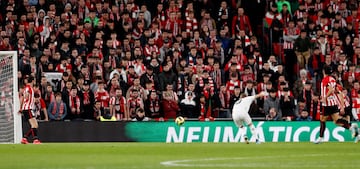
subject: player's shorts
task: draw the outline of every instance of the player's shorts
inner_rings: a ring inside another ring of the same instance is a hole
[[[329,116],[336,113],[340,113],[339,112],[338,106],[324,106],[323,109],[324,110],[320,113],[325,116]]]
[[[351,106],[348,106],[347,108],[346,106],[344,110],[345,112],[344,116],[352,116],[352,110]]]
[[[32,110],[22,110],[22,114],[24,115],[26,121],[27,120],[28,120],[32,118],[36,117],[35,112]]]
[[[242,112],[242,111],[247,108],[243,108],[245,109],[234,109],[232,115],[233,120],[237,127],[241,127],[245,125],[250,125],[248,124],[252,123],[252,120],[249,114],[247,113],[249,112]]]

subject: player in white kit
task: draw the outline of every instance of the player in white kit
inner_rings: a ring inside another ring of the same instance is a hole
[[[252,120],[249,114],[250,107],[253,101],[258,98],[263,97],[267,94],[264,92],[262,92],[254,96],[246,96],[243,94],[242,93],[241,98],[237,101],[235,103],[232,110],[232,116],[233,120],[237,127],[244,130],[244,123],[249,127],[252,134],[256,139],[256,143],[259,144],[260,142],[257,135],[255,127],[252,122]],[[244,135],[245,141],[248,145],[249,142],[248,139],[246,135]],[[245,133],[246,133],[246,131],[242,132]]]

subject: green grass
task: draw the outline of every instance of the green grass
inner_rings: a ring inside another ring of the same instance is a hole
[[[327,169],[356,168],[360,168],[360,145],[348,142],[343,143],[331,142],[317,145],[310,143],[266,143],[258,145],[254,144],[247,145],[243,143],[204,143],[179,144],[171,143],[44,143],[41,145],[34,145],[4,144],[0,145],[0,169],[106,169],[110,168],[119,169],[155,169],[212,168],[216,169],[231,168],[260,168],[275,169],[282,168],[286,169],[293,168],[305,169],[316,168]]]

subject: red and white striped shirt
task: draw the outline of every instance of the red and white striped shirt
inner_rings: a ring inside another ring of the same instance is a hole
[[[33,89],[30,85],[26,85],[24,90],[23,95],[24,96],[28,95],[28,97],[24,97],[23,103],[21,109],[22,110],[33,110],[34,108],[34,93]]]
[[[347,95],[343,95],[344,105],[345,108],[350,106],[350,99]],[[343,88],[340,84],[337,84],[337,93],[338,93],[342,92]],[[338,95],[336,95],[336,96],[338,100],[338,101],[340,104],[340,99]],[[341,108],[340,105],[339,103],[339,108],[340,109]]]
[[[196,19],[195,18],[191,18],[187,17],[186,20],[186,31],[189,35],[191,31],[192,33],[193,31],[198,29],[198,23]]]
[[[336,81],[333,77],[329,76],[325,76],[327,77],[324,77],[321,83],[321,97],[324,98],[325,98],[328,92],[329,91],[328,86],[331,86],[334,90],[336,86]],[[333,93],[326,98],[326,102],[321,104],[324,106],[336,106],[338,105],[338,101],[335,94]]]
[[[226,83],[226,87],[227,91],[229,91],[232,95],[234,92],[234,90],[236,86],[239,86],[242,92],[243,87],[243,83],[239,80],[233,81],[234,80],[230,80]]]
[[[285,37],[286,36],[293,36],[300,35],[300,29],[299,29],[295,27],[293,28],[285,28],[283,33]],[[283,44],[283,48],[286,49],[293,49],[294,45],[294,41],[289,41],[285,40]]]
[[[111,97],[109,103],[110,105],[114,106],[114,109],[113,110],[122,112],[123,114],[125,111],[125,106],[127,103],[126,98],[123,96],[119,97],[121,98],[117,97]],[[113,111],[112,113],[114,113]]]

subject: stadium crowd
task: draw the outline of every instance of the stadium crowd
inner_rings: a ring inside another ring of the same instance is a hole
[[[334,75],[343,88],[354,111],[352,118],[357,121],[360,108],[359,88],[360,40],[359,42],[360,23],[359,4],[354,0],[212,0],[79,0],[9,0],[0,2],[1,9],[0,18],[1,25],[0,40],[0,50],[17,50],[19,57],[19,69],[18,73],[20,92],[27,76],[34,76],[37,82],[35,86],[35,95],[36,111],[40,120],[75,120],[79,119],[140,121],[152,119],[162,121],[180,116],[202,120],[211,120],[230,117],[232,106],[241,94],[254,95],[262,91],[269,92],[268,96],[253,103],[251,116],[270,120],[305,121],[318,120],[321,107],[319,95],[320,82],[323,76],[322,68],[327,65],[333,67]],[[50,79],[46,73],[62,73],[61,79]]]

